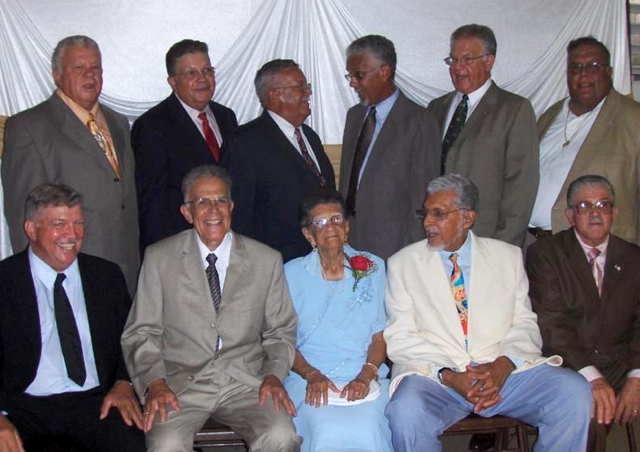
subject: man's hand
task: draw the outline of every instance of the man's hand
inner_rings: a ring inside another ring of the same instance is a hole
[[[443,383],[457,392],[468,401],[474,404],[474,412],[477,413],[496,404],[501,400],[499,394],[485,392],[481,391],[478,396],[469,397],[469,395],[477,382],[474,376],[467,371],[463,372],[454,372],[450,370],[444,370],[441,375]]]
[[[595,417],[598,424],[610,424],[616,411],[616,397],[614,389],[607,383],[603,377],[591,380],[593,401],[592,418]]]
[[[151,430],[155,417],[159,412],[160,418],[160,422],[165,422],[167,417],[167,404],[176,411],[180,411],[180,407],[175,393],[171,390],[163,379],[158,379],[153,381],[148,385],[146,401],[144,407],[144,431],[147,432]]]
[[[626,381],[617,399],[617,406],[614,417],[615,421],[619,423],[626,423],[635,421],[639,418],[640,404],[640,378],[629,377]]]
[[[307,375],[307,384],[305,402],[307,404],[317,408],[322,404],[327,406],[328,400],[328,390],[330,390],[337,393],[339,390],[332,381],[318,370],[314,370]]]
[[[100,413],[101,420],[106,418],[111,408],[115,407],[119,410],[120,414],[126,425],[131,426],[135,424],[139,429],[143,430],[143,420],[139,402],[130,383],[119,379],[104,398]]]
[[[280,411],[280,404],[282,404],[287,412],[292,416],[296,416],[296,411],[293,403],[287,393],[280,380],[274,374],[267,374],[264,378],[259,390],[259,405],[265,405],[267,401],[267,397],[270,396],[273,400],[275,411]]]
[[[6,417],[0,414],[0,452],[25,452],[20,437],[16,428]]]

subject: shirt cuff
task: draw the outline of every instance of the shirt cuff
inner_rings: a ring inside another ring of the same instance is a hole
[[[515,369],[514,370],[519,368],[523,363],[524,365],[525,360],[520,358],[515,357],[510,355],[503,355],[505,356],[510,360],[511,360],[515,367]]]
[[[633,369],[628,373],[627,378],[632,378],[630,377],[636,378],[640,378],[640,369]]]
[[[592,382],[594,380],[600,378],[604,378],[602,375],[595,366],[589,365],[591,366],[586,366],[579,370],[578,371],[588,382]]]

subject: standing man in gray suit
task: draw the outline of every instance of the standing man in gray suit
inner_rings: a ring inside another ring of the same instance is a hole
[[[225,170],[216,166],[200,166],[185,175],[182,186],[184,201],[180,213],[195,227],[149,246],[146,251],[136,296],[122,338],[125,361],[136,390],[144,402],[144,420],[148,452],[191,452],[194,435],[210,417],[231,427],[243,437],[253,452],[299,451],[300,439],[296,436],[291,418],[295,409],[282,384],[293,362],[295,350],[294,344],[297,321],[283,273],[281,254],[258,242],[231,231],[231,178]]]
[[[439,165],[438,133],[436,119],[422,107],[407,98],[394,84],[397,57],[394,44],[384,36],[369,35],[360,38],[351,43],[346,51],[348,72],[345,76],[361,100],[361,104],[352,107],[347,114],[343,139],[339,189],[347,202],[347,211],[350,217],[350,243],[356,248],[370,252],[385,259],[403,247],[420,239],[423,235],[420,221],[415,216],[415,211],[421,205],[428,182],[438,176]]]
[[[120,266],[125,276],[129,292],[134,294],[139,265],[137,207],[134,177],[134,160],[130,142],[129,124],[126,118],[98,102],[102,87],[102,66],[100,49],[95,41],[85,36],[71,36],[60,41],[53,52],[52,69],[57,89],[49,99],[34,107],[9,118],[6,124],[2,168],[2,177],[5,199],[5,214],[8,224],[13,252],[19,252],[26,248],[28,241],[23,229],[24,201],[31,190],[42,183],[67,184],[83,194],[88,234],[83,246],[84,251],[116,263]]]
[[[517,246],[523,246],[528,224],[538,185],[538,164],[539,152],[535,114],[531,105],[527,99],[501,89],[491,80],[491,71],[495,61],[497,45],[495,36],[490,27],[470,23],[454,31],[450,38],[451,53],[444,60],[449,67],[449,73],[455,90],[431,102],[427,109],[438,118],[442,141],[441,174],[456,173],[467,177],[477,185],[482,195],[475,224],[473,230],[477,235],[499,239]]]

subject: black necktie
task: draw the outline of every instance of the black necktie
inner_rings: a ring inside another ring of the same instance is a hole
[[[368,149],[371,143],[376,124],[376,110],[374,105],[370,110],[365,120],[357,142],[352,165],[346,202],[347,210],[347,214],[355,216],[356,195],[358,184],[359,175]]]
[[[456,109],[449,125],[442,144],[441,169],[441,175],[445,174],[445,165],[448,152],[451,146],[454,142],[465,124],[468,107],[468,98],[467,94],[464,94]]]
[[[210,253],[206,259],[209,265],[206,269],[206,273],[208,280],[210,290],[216,312],[218,312],[221,300],[221,292],[218,273],[215,264],[217,260],[217,256],[213,253]]]
[[[86,378],[86,372],[79,333],[73,312],[65,290],[62,285],[62,283],[66,277],[63,273],[59,273],[56,278],[53,291],[54,299],[54,309],[57,328],[63,355],[69,378],[80,386],[84,385]]]

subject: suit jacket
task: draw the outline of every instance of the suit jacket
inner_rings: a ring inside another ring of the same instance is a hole
[[[132,144],[136,161],[135,177],[138,197],[141,249],[163,238],[168,237],[191,227],[178,210],[183,202],[181,190],[182,179],[191,169],[203,165],[212,165],[216,163],[205,140],[174,93],[166,99],[142,115],[134,123],[132,131]],[[236,116],[232,110],[218,103],[210,102],[209,105],[216,119],[223,141],[221,145],[222,149],[237,126]]]
[[[0,410],[5,406],[4,397],[23,393],[35,378],[40,360],[42,345],[38,306],[27,251],[25,250],[0,262]],[[131,304],[123,274],[117,265],[100,258],[81,253],[77,256],[84,294],[96,366],[102,391],[106,395],[117,380],[129,380],[123,359],[119,339]]]
[[[295,337],[297,321],[284,276],[281,256],[273,250],[253,240],[234,232],[230,259],[218,314],[214,307],[198,244],[196,230],[188,230],[147,247],[141,271],[138,290],[122,338],[125,361],[138,394],[142,397],[149,383],[163,377],[176,394],[181,393],[213,367],[227,374],[235,380],[257,390],[265,374],[273,374],[283,380],[292,366],[295,350]],[[223,343],[220,351],[216,346],[218,336]]]
[[[530,295],[534,310],[537,314],[543,340],[543,353],[562,354],[566,366],[575,370],[594,364],[605,377],[625,376],[628,370],[640,367],[640,248],[615,236],[610,234],[603,279],[602,296],[599,296],[591,269],[573,230],[569,229],[533,244],[527,249],[526,266],[530,282]],[[616,381],[609,381],[615,387]]]
[[[446,274],[439,253],[428,249],[424,240],[408,246],[390,258],[387,267],[387,286],[385,299],[388,318],[384,333],[389,358],[394,362],[391,387],[393,392],[404,375],[419,374],[437,380],[437,370],[443,366],[462,371],[470,362],[481,363],[490,362],[503,355],[524,360],[515,372],[522,371],[546,361],[557,366],[561,361],[558,356],[548,360],[541,357],[542,340],[528,296],[528,285],[520,249],[501,241],[479,237],[470,232],[472,251],[471,277],[468,283],[469,324],[468,333],[469,351],[465,350],[464,336],[450,286],[450,277]]]
[[[5,214],[8,224],[13,251],[25,249],[27,242],[27,237],[23,229],[25,200],[31,189],[43,183],[65,183],[78,191],[84,196],[84,214],[87,221],[87,227],[82,250],[119,264],[124,273],[130,293],[134,294],[139,266],[138,241],[137,206],[134,176],[134,160],[130,144],[129,124],[126,118],[105,106],[101,106],[111,134],[121,171],[121,178],[117,180],[110,164],[93,136],[68,106],[54,93],[47,101],[9,118],[6,125],[4,154],[2,160],[2,180],[5,198]]]
[[[478,235],[498,239],[522,247],[538,188],[539,176],[539,149],[536,133],[535,114],[529,101],[519,96],[501,89],[493,81],[490,87],[474,110],[448,152],[444,172],[461,174],[475,183],[480,190],[480,202],[477,210],[478,215],[473,231]],[[440,137],[444,136],[447,115],[456,91],[431,101],[428,108],[439,120]]]
[[[638,135],[640,128],[640,104],[612,89],[604,102],[603,106],[576,157],[551,212],[552,228],[555,233],[570,227],[565,215],[567,190],[571,182],[581,176],[591,174],[604,176],[611,182],[616,190],[616,204],[619,210],[618,216],[612,227],[611,232],[630,242],[640,244],[640,139]],[[564,99],[551,106],[538,120],[539,139],[542,139],[553,122],[562,109]]]
[[[403,247],[424,237],[421,221],[416,218],[415,212],[423,203],[427,184],[439,174],[440,151],[436,120],[422,107],[407,98],[401,91],[373,145],[356,194],[356,216],[350,219],[350,242],[353,247],[370,252],[385,259]],[[346,199],[348,193],[351,171],[357,142],[368,108],[358,103],[348,111],[345,124],[340,171],[340,191]]]
[[[250,122],[241,126],[230,140],[222,163],[233,176],[232,195],[235,205],[232,216],[233,230],[260,241],[281,252],[285,261],[308,254],[312,250],[302,234],[298,218],[299,202],[307,195],[320,189],[320,184],[302,157],[265,109],[261,116]],[[325,153],[319,138],[311,128],[303,124],[303,130],[316,157],[322,174],[326,180],[329,188],[335,188],[335,175],[329,159]]]

